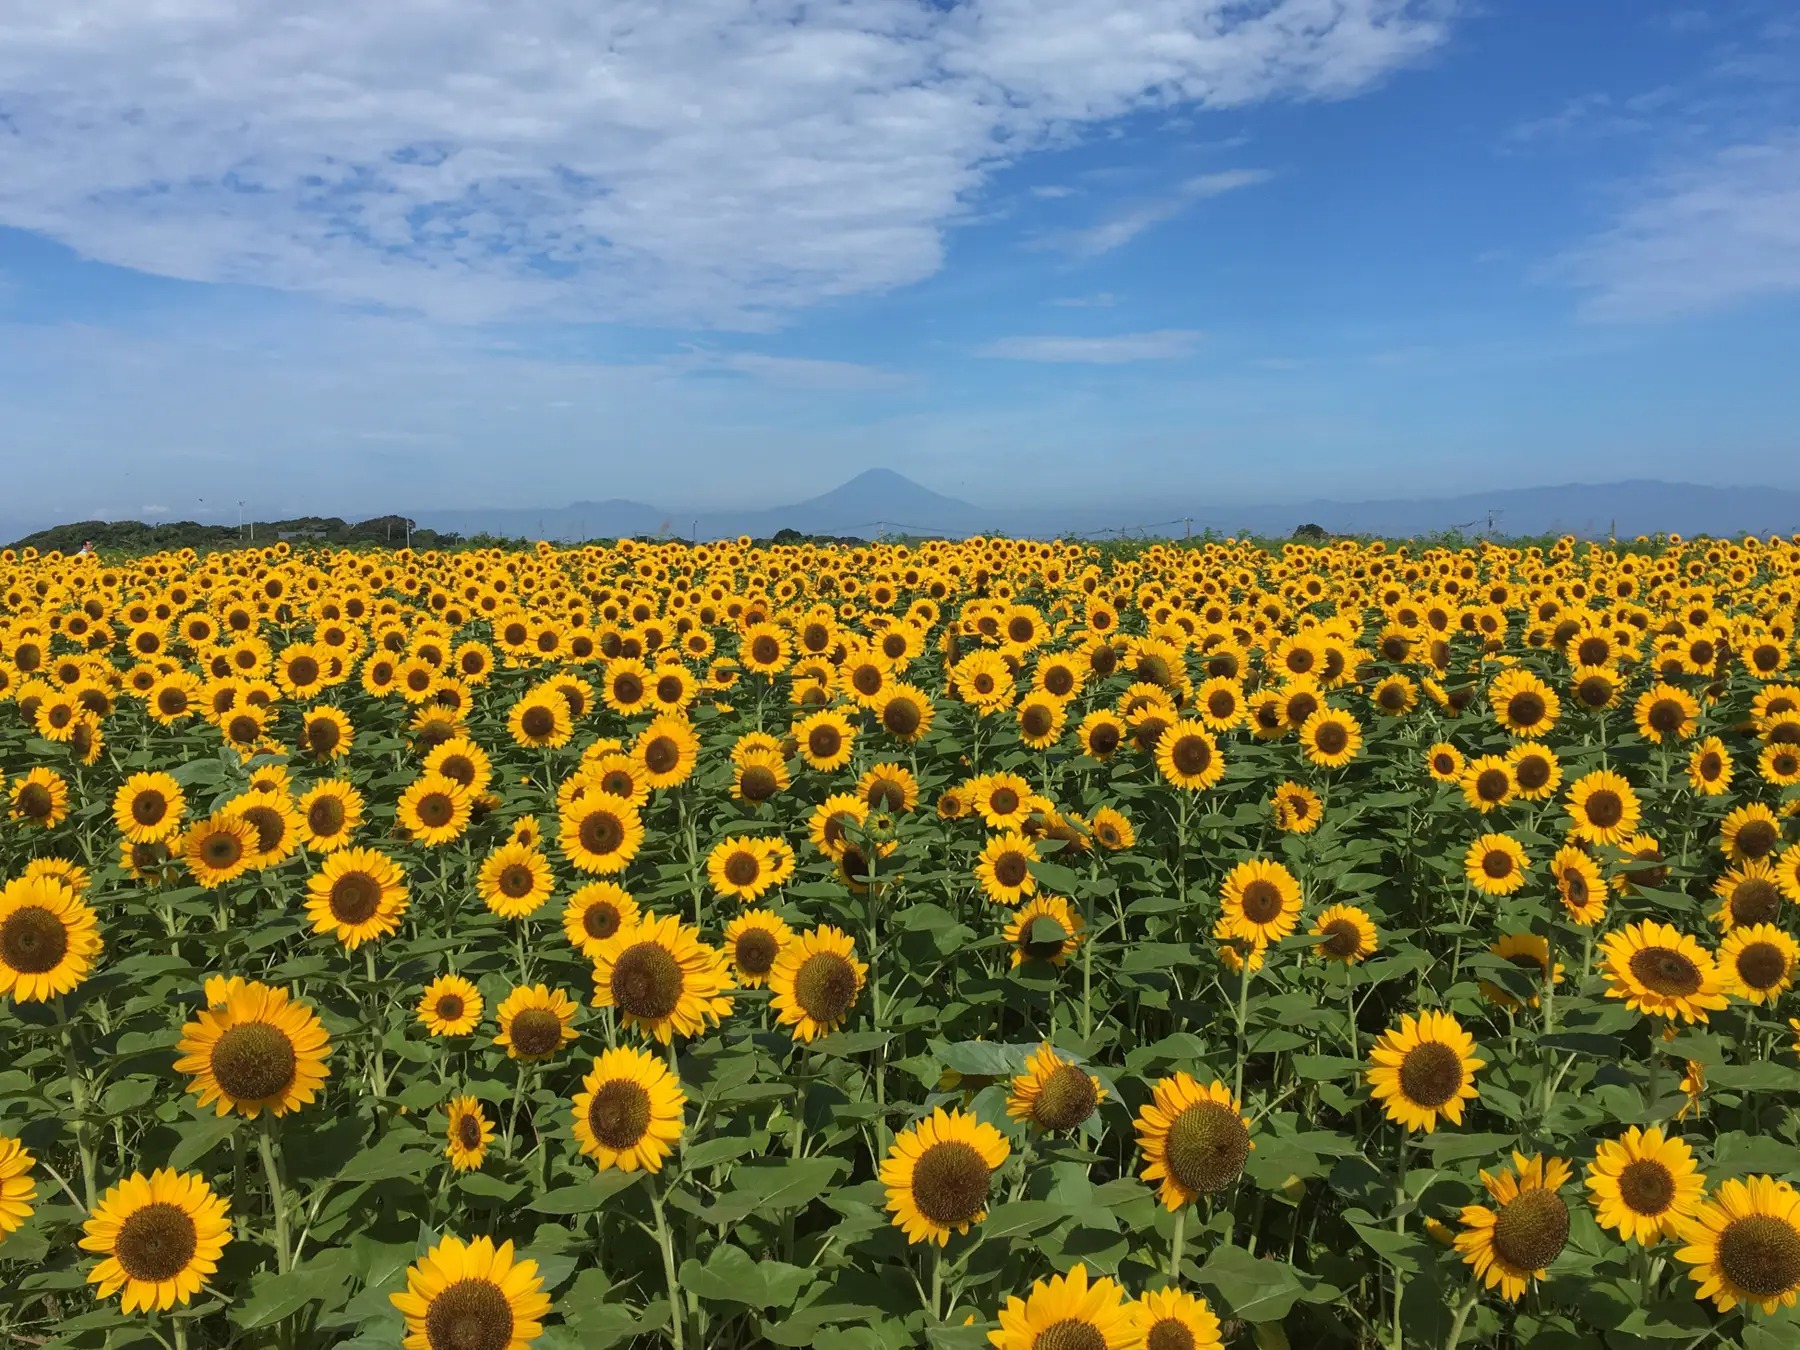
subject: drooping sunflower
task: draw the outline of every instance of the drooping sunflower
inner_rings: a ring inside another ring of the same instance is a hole
[[[1517,1302],[1533,1279],[1541,1278],[1567,1245],[1571,1224],[1568,1205],[1559,1192],[1572,1173],[1564,1159],[1513,1153],[1514,1168],[1502,1168],[1495,1175],[1483,1170],[1480,1178],[1497,1208],[1478,1205],[1465,1206],[1460,1216],[1464,1230],[1455,1239],[1456,1248],[1488,1289],[1498,1288],[1504,1298]]]
[[[563,927],[570,944],[592,960],[600,945],[623,928],[639,922],[640,910],[633,896],[617,884],[609,881],[594,881],[584,885],[571,894],[563,912]]]
[[[548,859],[536,847],[508,842],[493,850],[483,861],[477,876],[477,891],[485,906],[493,913],[505,919],[521,919],[533,914],[549,900],[555,885],[554,875]]]
[[[394,861],[372,848],[350,848],[329,853],[318,871],[308,879],[307,915],[317,933],[330,933],[350,951],[369,940],[384,937],[396,931],[410,897],[403,870]]]
[[[1601,942],[1602,970],[1608,981],[1607,997],[1623,999],[1628,1007],[1649,1016],[1706,1023],[1710,1012],[1727,1006],[1726,975],[1712,956],[1693,938],[1664,923],[1646,920],[1607,935]]]
[[[1205,1299],[1171,1286],[1158,1290],[1147,1290],[1134,1306],[1137,1331],[1143,1350],[1223,1350],[1220,1321]]]
[[[222,1003],[204,1009],[182,1028],[174,1070],[190,1077],[187,1091],[195,1095],[200,1108],[213,1103],[219,1117],[235,1111],[254,1120],[265,1110],[279,1117],[313,1101],[328,1074],[329,1037],[311,1006],[291,998],[287,989],[253,983],[231,990]]]
[[[186,810],[185,796],[179,783],[167,773],[134,773],[117,789],[113,802],[114,819],[122,836],[130,843],[149,843],[160,842],[178,833]]]
[[[472,1096],[457,1096],[446,1104],[446,1144],[445,1155],[453,1169],[459,1172],[479,1169],[484,1162],[489,1145],[495,1133],[495,1127],[487,1117],[478,1099]]]
[[[992,1176],[1010,1156],[1010,1146],[997,1128],[966,1113],[939,1109],[897,1135],[879,1170],[893,1224],[903,1230],[910,1244],[929,1241],[945,1246],[953,1233],[963,1233],[986,1217]]]
[[[1038,883],[1029,865],[1040,858],[1035,843],[1023,834],[1007,832],[993,835],[986,841],[976,863],[975,874],[989,901],[1015,906],[1036,892]]]
[[[69,815],[69,795],[67,783],[55,770],[37,766],[13,782],[9,794],[9,818],[31,826],[47,829],[60,825]]]
[[[699,940],[699,933],[673,916],[644,915],[637,923],[619,930],[593,953],[594,1006],[615,1007],[622,1022],[667,1046],[675,1035],[696,1036],[729,1013],[732,981],[723,953]]]
[[[1586,1182],[1600,1227],[1616,1232],[1622,1241],[1648,1246],[1664,1237],[1678,1237],[1681,1223],[1694,1215],[1704,1197],[1705,1182],[1687,1142],[1656,1127],[1646,1130],[1633,1126],[1617,1139],[1599,1142],[1594,1161],[1588,1166]]]
[[[749,836],[732,836],[715,845],[709,853],[706,866],[708,877],[715,891],[724,896],[735,898],[746,903],[755,901],[774,884],[774,876],[765,841]]]
[[[1568,810],[1572,819],[1574,835],[1583,842],[1594,845],[1618,844],[1636,832],[1640,818],[1640,806],[1636,794],[1624,778],[1611,770],[1600,769],[1590,772],[1575,780],[1568,789]]]
[[[417,1018],[431,1036],[465,1035],[474,1030],[481,1020],[485,1004],[476,986],[466,978],[451,973],[438,977],[425,987],[417,1008]]]
[[[50,875],[24,875],[0,885],[0,994],[20,1003],[43,1001],[69,992],[84,983],[103,945],[94,913],[64,879]]]
[[[1130,820],[1123,813],[1112,807],[1100,807],[1094,811],[1091,821],[1091,831],[1096,844],[1111,853],[1132,847],[1136,841],[1135,830]]]
[[[634,1047],[619,1047],[598,1056],[573,1101],[573,1132],[582,1154],[592,1158],[599,1170],[658,1172],[684,1131],[685,1093],[667,1064],[651,1052]]]
[[[1770,924],[1734,926],[1720,945],[1717,959],[1725,975],[1725,990],[1754,1004],[1761,1005],[1771,1004],[1795,982],[1796,968],[1800,963],[1800,943],[1784,931]]]
[[[216,1269],[224,1246],[232,1240],[228,1201],[214,1194],[202,1175],[164,1168],[147,1177],[137,1172],[106,1191],[84,1224],[79,1248],[104,1257],[86,1276],[102,1299],[122,1291],[121,1312],[160,1311],[188,1304]]]
[[[542,1333],[542,1319],[551,1306],[534,1260],[515,1260],[511,1241],[496,1245],[486,1236],[469,1242],[448,1235],[406,1270],[406,1291],[389,1295],[388,1299],[405,1317],[404,1350],[524,1350]]]
[[[1041,894],[1030,899],[1014,911],[1003,934],[1012,948],[1011,965],[1016,968],[1027,960],[1044,961],[1053,966],[1063,966],[1082,941],[1085,926],[1079,913],[1063,897]]]
[[[36,1160],[16,1138],[0,1135],[0,1239],[21,1227],[33,1211],[32,1201],[37,1197],[36,1183],[31,1173]]]
[[[1734,863],[1754,862],[1767,859],[1781,842],[1780,822],[1769,807],[1758,801],[1734,808],[1720,824],[1719,846]]]
[[[1469,847],[1464,856],[1464,872],[1477,891],[1489,895],[1509,895],[1522,888],[1530,865],[1520,844],[1509,836],[1495,833],[1481,835]]]
[[[1677,1225],[1678,1237],[1686,1244],[1675,1255],[1690,1267],[1689,1276],[1698,1286],[1696,1297],[1713,1300],[1719,1312],[1728,1312],[1741,1303],[1758,1305],[1770,1315],[1781,1307],[1793,1307],[1800,1296],[1800,1193],[1785,1181],[1765,1174],[1724,1180],[1711,1197]]]
[[[1384,1032],[1371,1050],[1367,1079],[1374,1098],[1381,1103],[1388,1118],[1410,1130],[1434,1131],[1440,1117],[1460,1126],[1466,1103],[1478,1097],[1473,1076],[1487,1061],[1476,1057],[1477,1045],[1451,1013],[1427,1010],[1417,1015],[1404,1014],[1398,1026]]]
[[[1323,959],[1353,964],[1366,959],[1379,948],[1379,940],[1377,930],[1369,914],[1359,907],[1341,904],[1328,907],[1317,916],[1310,931],[1321,938],[1317,951]]]
[[[1008,1115],[1044,1133],[1060,1133],[1076,1129],[1094,1114],[1107,1092],[1098,1079],[1072,1060],[1062,1057],[1049,1042],[1042,1043],[1028,1058],[1024,1071],[1011,1079],[1006,1102]]]
[[[1227,936],[1242,939],[1260,947],[1277,942],[1293,933],[1298,923],[1302,901],[1300,883],[1283,864],[1265,859],[1246,859],[1233,866],[1224,879],[1221,889],[1224,931]]]
[[[578,1037],[573,1024],[577,1006],[562,990],[540,985],[515,987],[495,1009],[499,1032],[492,1043],[506,1049],[508,1058],[529,1062],[548,1061],[565,1045]]]
[[[868,966],[856,958],[854,940],[845,932],[827,924],[804,932],[781,948],[768,972],[768,980],[778,1024],[791,1027],[794,1038],[807,1043],[844,1025],[859,998],[866,982]]]
[[[639,811],[632,801],[606,793],[588,792],[559,811],[559,836],[562,852],[572,866],[585,873],[604,875],[619,872],[627,866],[644,841],[645,831]]]
[[[1183,1071],[1155,1082],[1151,1100],[1141,1109],[1135,1121],[1138,1147],[1146,1165],[1142,1176],[1148,1182],[1160,1182],[1159,1197],[1170,1211],[1231,1186],[1238,1179],[1255,1145],[1250,1135],[1250,1122],[1230,1090],[1217,1079],[1207,1086]]]
[[[815,712],[795,725],[794,732],[800,755],[812,770],[831,773],[850,762],[856,732],[842,712],[827,708]]]
[[[324,780],[316,784],[296,801],[299,840],[311,851],[325,853],[346,847],[365,816],[365,802],[361,793],[348,782],[341,780]]]
[[[1322,707],[1306,718],[1299,728],[1299,736],[1302,752],[1310,763],[1323,768],[1338,768],[1350,763],[1358,753],[1362,740],[1361,726],[1350,713],[1336,709]]]
[[[1316,830],[1322,819],[1322,804],[1320,798],[1308,786],[1287,780],[1277,787],[1271,799],[1271,807],[1276,827],[1287,833],[1306,834]]]
[[[989,1333],[988,1342],[999,1350],[1123,1350],[1146,1345],[1140,1330],[1136,1305],[1129,1302],[1123,1287],[1109,1277],[1090,1280],[1086,1265],[1077,1261],[1066,1274],[1035,1281],[1027,1297],[1011,1296],[998,1316],[1000,1329]],[[1169,1346],[1184,1346],[1191,1343],[1169,1339]]]

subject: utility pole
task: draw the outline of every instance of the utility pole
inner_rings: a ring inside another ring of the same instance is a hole
[[[1186,529],[1184,537],[1191,542],[1192,534],[1192,516],[1184,517]]]
[[[240,499],[237,504],[238,506],[238,526],[240,538],[241,543],[244,536],[244,515],[243,511],[244,503]]]

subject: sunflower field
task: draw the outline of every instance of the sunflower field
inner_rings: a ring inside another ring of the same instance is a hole
[[[1800,886],[1800,542],[1664,540],[1634,546],[1160,545],[1132,551],[1006,540],[842,548],[643,544],[433,553],[269,549],[106,559],[0,552],[0,1337],[7,1345],[572,1350],[611,1346],[1201,1350],[1217,1347],[1791,1348],[1800,1342],[1800,1062],[1791,1010]]]

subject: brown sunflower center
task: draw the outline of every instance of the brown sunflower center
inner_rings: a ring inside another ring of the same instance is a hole
[[[127,1276],[136,1281],[159,1283],[172,1280],[188,1266],[198,1248],[198,1232],[193,1218],[180,1206],[165,1202],[155,1202],[134,1210],[123,1222],[116,1237],[113,1255]]]
[[[1723,770],[1723,760],[1717,752],[1709,751],[1701,756],[1699,763],[1699,775],[1704,781],[1711,782],[1719,778]]]
[[[1047,1326],[1036,1334],[1031,1343],[1031,1350],[1108,1350],[1108,1340],[1104,1333],[1091,1322],[1083,1318],[1064,1318]]]
[[[12,971],[23,974],[39,974],[57,968],[69,949],[69,933],[62,920],[50,910],[41,906],[29,905],[15,910],[0,923],[0,960]]]
[[[1729,909],[1734,924],[1743,925],[1772,922],[1780,910],[1781,894],[1776,883],[1765,877],[1751,877],[1734,886],[1729,899]]]
[[[1346,961],[1360,951],[1361,935],[1356,923],[1347,918],[1338,918],[1325,925],[1322,931],[1323,937],[1320,947],[1325,956]]]
[[[1176,1318],[1164,1318],[1153,1324],[1146,1334],[1144,1342],[1145,1350],[1195,1350],[1198,1344],[1191,1330]]]
[[[223,1032],[213,1047],[210,1066],[214,1078],[229,1098],[246,1101],[264,1101],[282,1094],[295,1079],[297,1057],[293,1043],[283,1030],[269,1023],[253,1021],[232,1026]]]
[[[926,1219],[940,1226],[953,1227],[974,1221],[987,1205],[991,1175],[987,1162],[970,1144],[958,1141],[931,1143],[915,1161],[911,1184],[913,1202]]]
[[[1314,738],[1317,749],[1327,756],[1335,756],[1343,752],[1347,747],[1349,738],[1348,731],[1342,724],[1333,721],[1325,723],[1318,727]]]
[[[882,723],[886,730],[895,736],[906,737],[916,733],[922,719],[919,706],[908,698],[896,697],[888,701],[881,714]]]
[[[521,728],[527,737],[540,739],[550,736],[555,729],[555,715],[549,708],[535,705],[524,710],[520,720]]]
[[[993,790],[989,798],[990,809],[996,816],[1007,816],[1014,814],[1020,806],[1019,794],[1009,786],[1002,785]]]
[[[1042,1129],[1051,1132],[1073,1129],[1087,1119],[1098,1106],[1098,1091],[1091,1076],[1075,1064],[1062,1064],[1043,1081],[1031,1109],[1032,1121]]]
[[[1515,764],[1514,772],[1520,787],[1526,791],[1535,791],[1545,786],[1551,777],[1551,766],[1549,761],[1541,755],[1530,754],[1521,757]]]
[[[905,788],[900,782],[886,778],[879,778],[871,784],[866,796],[867,803],[873,810],[895,812],[905,810]]]
[[[1527,728],[1535,726],[1545,718],[1547,710],[1545,702],[1539,692],[1528,690],[1514,695],[1508,702],[1507,709],[1509,719],[1514,725]]]
[[[1760,941],[1748,944],[1737,954],[1736,963],[1739,976],[1750,989],[1760,991],[1775,988],[1787,974],[1787,960],[1781,948],[1770,942]]]
[[[1454,1049],[1442,1042],[1424,1041],[1407,1052],[1399,1067],[1399,1083],[1406,1100],[1425,1109],[1438,1109],[1455,1098],[1463,1087],[1465,1070],[1461,1059]]]
[[[625,838],[625,830],[622,821],[610,811],[601,810],[588,813],[582,820],[578,830],[579,841],[586,852],[604,856],[611,854],[620,848]]]
[[[326,717],[320,717],[307,722],[306,731],[308,743],[314,753],[321,755],[328,754],[338,746],[341,738],[341,733],[336,721]]]
[[[1540,1188],[1522,1190],[1517,1197],[1502,1207],[1494,1226],[1492,1240],[1494,1253],[1514,1271],[1535,1271],[1547,1267],[1562,1251],[1569,1237],[1570,1219],[1567,1205],[1555,1191]]]
[[[141,826],[154,826],[164,820],[168,812],[169,802],[159,789],[145,789],[137,794],[132,801],[130,813],[134,821]]]
[[[682,969],[671,953],[655,942],[640,942],[627,949],[615,962],[611,983],[613,998],[623,1012],[635,1017],[652,1020],[668,1017],[679,1005],[684,983]]]
[[[584,933],[591,939],[603,940],[612,936],[620,927],[623,918],[615,905],[604,901],[596,901],[583,911],[581,922]]]
[[[1073,671],[1067,667],[1058,665],[1048,669],[1043,678],[1043,686],[1048,692],[1057,697],[1065,697],[1073,691],[1075,681]]]
[[[447,793],[433,792],[425,795],[418,801],[417,814],[422,824],[431,829],[439,829],[445,827],[454,819],[455,807],[453,800]]]
[[[49,817],[54,809],[54,799],[48,788],[38,783],[28,783],[19,789],[15,797],[15,806],[21,815],[30,819],[43,819]]]
[[[744,800],[754,803],[759,803],[773,796],[779,787],[779,781],[773,770],[765,765],[755,764],[744,769],[739,779],[739,792]]]
[[[1237,1180],[1252,1148],[1248,1131],[1238,1113],[1225,1105],[1207,1100],[1185,1108],[1170,1125],[1165,1143],[1166,1169],[1183,1190],[1207,1195],[1223,1189]]]
[[[481,1146],[481,1130],[479,1121],[473,1112],[467,1112],[458,1117],[456,1128],[456,1138],[459,1145],[464,1151],[474,1151]]]
[[[1759,1299],[1776,1297],[1800,1285],[1800,1233],[1789,1221],[1769,1215],[1752,1214],[1735,1220],[1725,1227],[1718,1240],[1717,1265],[1732,1285]]]
[[[679,675],[669,674],[661,676],[657,681],[655,691],[658,701],[670,705],[681,703],[686,695],[686,684]]]
[[[1273,882],[1260,878],[1250,882],[1244,889],[1241,901],[1241,908],[1246,919],[1253,924],[1265,925],[1274,921],[1283,913],[1285,906],[1284,898],[1279,887]]]
[[[1602,788],[1588,796],[1585,803],[1585,812],[1588,820],[1595,828],[1610,829],[1618,825],[1624,816],[1624,801],[1618,793],[1610,789]]]
[[[1511,782],[1505,771],[1497,768],[1490,768],[1482,771],[1476,778],[1476,790],[1478,798],[1482,801],[1491,803],[1504,800],[1510,790]]]
[[[226,725],[227,733],[230,740],[239,744],[248,744],[255,741],[263,729],[260,720],[248,714],[243,714],[231,718]]]
[[[1108,722],[1097,726],[1089,733],[1088,744],[1091,752],[1098,757],[1106,757],[1117,751],[1120,741],[1120,730],[1115,724]]]
[[[435,1009],[436,1015],[441,1021],[454,1022],[464,1018],[466,1004],[463,998],[456,994],[444,994],[438,998]]]
[[[333,882],[328,899],[329,908],[334,918],[342,924],[357,925],[368,921],[378,911],[382,890],[381,883],[367,872],[353,871],[342,875]]]
[[[779,944],[774,934],[763,928],[752,928],[741,934],[734,944],[734,961],[740,972],[752,976],[765,976],[771,968],[779,949]]]
[[[806,959],[794,976],[794,999],[813,1022],[833,1026],[847,1016],[857,997],[856,972],[848,959],[836,952],[817,952]]]
[[[337,797],[325,796],[314,800],[307,808],[307,826],[314,835],[327,838],[338,834],[344,828],[346,817],[343,803]]]
[[[1664,1164],[1652,1159],[1637,1159],[1627,1164],[1621,1171],[1618,1178],[1619,1195],[1623,1204],[1635,1214],[1654,1217],[1665,1213],[1673,1203],[1676,1193],[1676,1185],[1672,1174]]]
[[[751,646],[751,654],[753,661],[760,665],[772,665],[780,659],[780,643],[773,635],[763,634],[753,639]]]
[[[532,1057],[548,1055],[562,1044],[562,1022],[555,1012],[545,1008],[529,1008],[513,1017],[510,1029],[510,1037],[514,1048],[520,1056]]]
[[[680,765],[680,747],[672,738],[665,736],[658,736],[649,741],[643,752],[644,763],[650,772],[661,775],[672,772]]]
[[[648,1092],[641,1084],[623,1079],[613,1079],[602,1084],[594,1090],[587,1112],[587,1123],[596,1140],[606,1148],[619,1151],[634,1147],[644,1138],[651,1120],[651,1102]]]
[[[880,667],[869,663],[864,663],[857,666],[851,674],[851,685],[860,693],[866,696],[873,695],[881,689],[883,682],[883,673]]]
[[[1001,854],[994,863],[994,874],[997,881],[1004,887],[1017,887],[1025,881],[1029,874],[1028,861],[1024,855],[1015,851],[1008,851]]]
[[[1666,947],[1652,946],[1637,951],[1629,959],[1629,969],[1638,981],[1652,992],[1665,997],[1685,997],[1698,992],[1704,980],[1698,966],[1684,954]]]
[[[838,754],[842,744],[842,737],[837,727],[828,723],[811,728],[807,740],[809,750],[815,758],[830,759]]]
[[[519,900],[531,894],[536,884],[534,873],[530,867],[523,863],[512,863],[502,869],[497,880],[497,888],[502,895],[513,900]]]
[[[1742,858],[1759,859],[1765,856],[1772,850],[1779,838],[1777,828],[1773,823],[1763,820],[1752,820],[1744,825],[1738,832],[1735,839],[1735,850]]]
[[[723,869],[725,877],[732,885],[742,887],[752,885],[761,876],[762,866],[757,855],[747,850],[738,850],[729,855]]]
[[[1457,763],[1455,757],[1445,752],[1439,752],[1432,760],[1434,771],[1441,775],[1448,776],[1455,774],[1457,770]]]
[[[1488,849],[1481,859],[1481,869],[1486,876],[1495,880],[1502,880],[1512,875],[1515,866],[1513,857],[1503,849]]]
[[[1206,740],[1196,735],[1186,735],[1177,739],[1171,751],[1171,759],[1178,772],[1185,776],[1197,776],[1204,773],[1212,763],[1212,751]]]
[[[1050,709],[1041,704],[1032,704],[1027,706],[1021,715],[1021,727],[1026,735],[1036,738],[1047,736],[1054,725],[1054,715]]]
[[[465,1278],[451,1284],[430,1300],[425,1317],[425,1338],[429,1350],[504,1350],[513,1342],[515,1322],[511,1304],[505,1292],[491,1280],[483,1278]]]

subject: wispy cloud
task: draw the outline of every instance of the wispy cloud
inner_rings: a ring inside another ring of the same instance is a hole
[[[1093,226],[1049,234],[1036,241],[1039,246],[1057,249],[1081,257],[1093,257],[1112,251],[1130,242],[1145,231],[1180,215],[1198,202],[1268,181],[1274,175],[1266,169],[1237,169],[1195,176],[1181,183],[1175,191],[1165,196],[1141,202]]]
[[[667,363],[671,369],[681,373],[726,372],[765,381],[782,387],[825,390],[852,390],[891,387],[903,383],[905,377],[899,373],[871,365],[837,360],[780,356],[756,353],[739,352],[723,354],[696,353]]]
[[[1100,337],[1062,336],[1017,336],[1000,339],[976,350],[980,357],[1026,362],[1109,365],[1175,359],[1189,355],[1203,335],[1200,331],[1171,329]]]
[[[1053,200],[1062,199],[1075,195],[1076,189],[1066,185],[1054,184],[1035,185],[1030,189],[1031,195],[1040,199]]]
[[[1554,261],[1545,275],[1567,281],[1587,293],[1581,310],[1590,318],[1612,321],[1660,320],[1775,295],[1800,293],[1800,131],[1790,131],[1763,142],[1735,145],[1693,164],[1667,171],[1642,186],[1640,193],[1608,229]]]
[[[1118,298],[1113,292],[1100,292],[1090,296],[1078,296],[1057,298],[1048,302],[1054,306],[1072,308],[1112,308],[1118,303]]]

